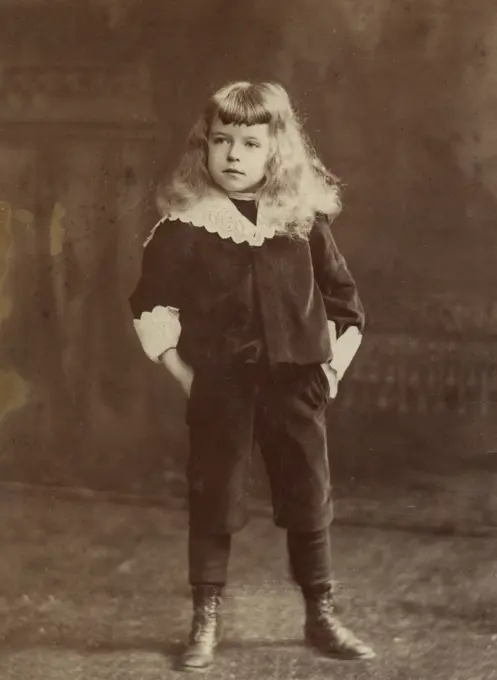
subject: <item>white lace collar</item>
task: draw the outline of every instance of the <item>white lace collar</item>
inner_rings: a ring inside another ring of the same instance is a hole
[[[190,223],[194,226],[205,228],[208,232],[217,234],[224,239],[230,239],[238,244],[245,242],[252,246],[261,246],[265,240],[275,237],[276,230],[265,217],[264,204],[260,202],[258,208],[257,225],[255,225],[242,214],[238,210],[225,193],[212,189],[203,197],[187,209],[180,211],[171,211],[163,217],[153,230],[152,235],[161,222],[168,220],[179,220],[185,223]]]

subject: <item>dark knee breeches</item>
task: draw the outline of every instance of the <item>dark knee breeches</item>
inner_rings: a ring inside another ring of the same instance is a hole
[[[247,495],[251,456],[255,441],[259,444],[269,479],[275,524],[292,532],[314,532],[329,526],[332,518],[332,499],[327,449],[325,412],[329,394],[327,379],[320,365],[287,365],[262,369],[246,364],[236,370],[219,372],[201,370],[196,372],[188,405],[187,420],[190,431],[190,450],[187,471],[189,494],[189,519],[191,529],[196,532],[215,534],[231,534],[241,529],[248,522]]]

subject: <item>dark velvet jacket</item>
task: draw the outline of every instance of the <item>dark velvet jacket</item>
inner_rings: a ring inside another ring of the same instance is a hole
[[[266,361],[272,365],[280,363],[311,364],[333,359],[327,320],[335,321],[338,337],[350,326],[356,326],[362,331],[365,318],[354,280],[335,242],[327,218],[318,215],[307,240],[280,235],[267,239],[259,246],[233,242],[203,228],[177,221],[165,221],[160,224],[144,251],[141,276],[129,301],[135,319],[156,306],[170,306],[180,309],[181,333],[177,348],[181,357],[194,368],[201,366]],[[233,201],[240,211],[255,224],[256,208],[253,202]]]

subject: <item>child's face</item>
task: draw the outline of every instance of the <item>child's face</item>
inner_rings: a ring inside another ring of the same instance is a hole
[[[269,127],[267,124],[245,125],[224,124],[216,117],[211,127],[208,139],[208,170],[214,182],[228,193],[237,192],[250,192],[256,190],[261,184],[264,179],[270,147]]]

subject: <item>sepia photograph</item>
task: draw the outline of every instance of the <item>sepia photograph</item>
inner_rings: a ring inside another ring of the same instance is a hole
[[[497,4],[489,0],[0,0],[0,680],[171,680],[190,676],[226,680],[497,680]]]

